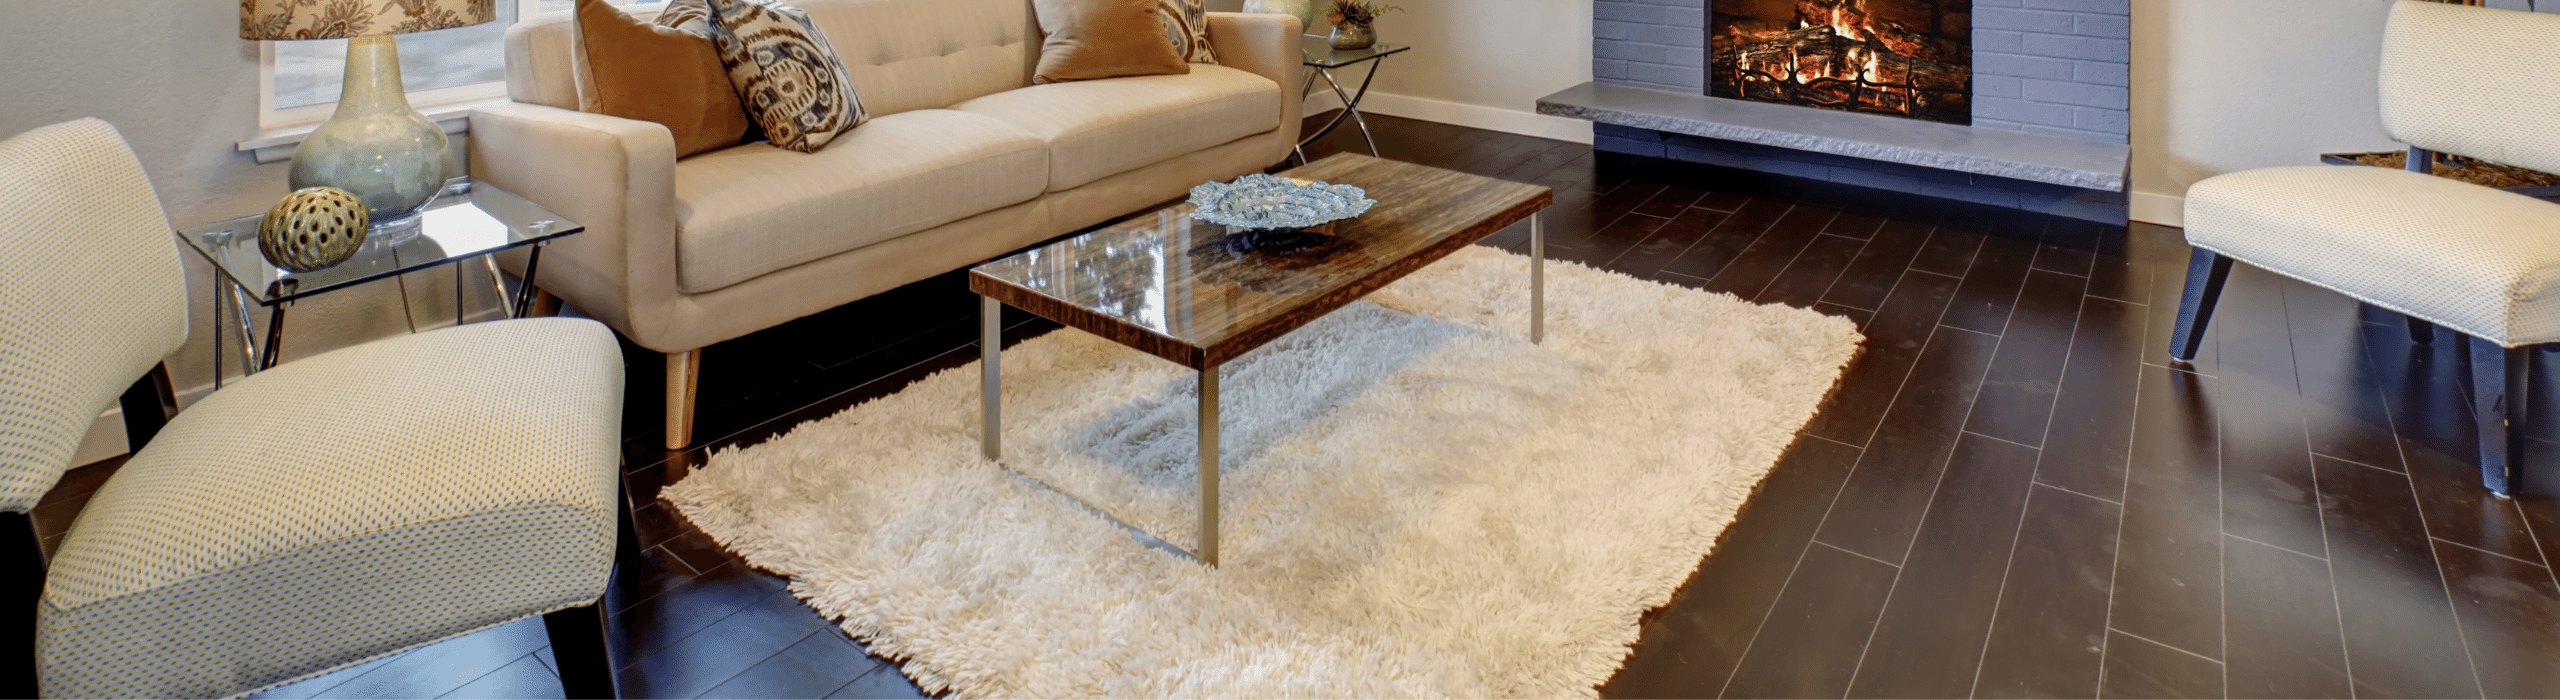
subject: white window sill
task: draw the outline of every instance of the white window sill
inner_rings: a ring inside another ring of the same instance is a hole
[[[236,150],[250,152],[257,163],[266,164],[289,161],[301,142],[321,124],[311,123],[263,130],[251,138],[235,143]],[[447,135],[466,134],[468,127],[467,117],[472,109],[479,106],[508,101],[503,97],[499,98],[441,105],[421,110],[429,119],[436,121]]]

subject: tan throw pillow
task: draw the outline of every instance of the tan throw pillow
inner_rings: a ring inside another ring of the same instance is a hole
[[[1128,76],[1189,73],[1189,65],[1166,39],[1168,33],[1155,0],[1033,0],[1040,29],[1046,36],[1034,76],[1035,84]]]
[[[767,0],[710,0],[712,37],[731,81],[749,114],[776,147],[802,152],[814,152],[868,119],[841,59],[803,10]]]
[[[1188,63],[1201,64],[1217,64],[1219,61],[1209,41],[1204,0],[1158,0],[1158,14],[1164,24],[1167,37],[1179,55]]]
[[[574,23],[580,39],[586,84],[584,111],[663,124],[672,132],[679,157],[735,145],[741,141],[750,124],[707,35],[649,25],[600,0],[576,0]]]

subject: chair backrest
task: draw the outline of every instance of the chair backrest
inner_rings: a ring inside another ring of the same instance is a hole
[[[89,427],[121,393],[184,342],[188,328],[185,284],[170,225],[138,160],[111,125],[93,118],[42,127],[0,142],[0,511],[28,511],[61,479]]]
[[[2382,52],[2380,102],[2383,126],[2392,138],[2412,146],[2549,172],[2560,172],[2560,110],[2560,15],[2494,9],[2412,0],[2401,0],[2391,10]]]

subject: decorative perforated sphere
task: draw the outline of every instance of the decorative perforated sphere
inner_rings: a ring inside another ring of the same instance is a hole
[[[366,237],[370,221],[366,204],[354,193],[331,187],[308,187],[289,194],[268,211],[260,227],[260,249],[264,256],[278,266],[296,272],[308,272],[336,265],[352,257]]]

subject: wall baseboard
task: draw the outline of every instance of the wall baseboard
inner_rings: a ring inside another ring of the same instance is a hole
[[[1362,106],[1365,113],[1393,116],[1585,144],[1593,143],[1592,123],[1588,121],[1485,106],[1378,92],[1373,91],[1364,98]],[[1338,107],[1340,101],[1327,92],[1320,92],[1306,100],[1306,114],[1315,114]]]
[[[2173,227],[2183,227],[2183,195],[2138,191],[2129,191],[2128,216],[2131,220]]]

